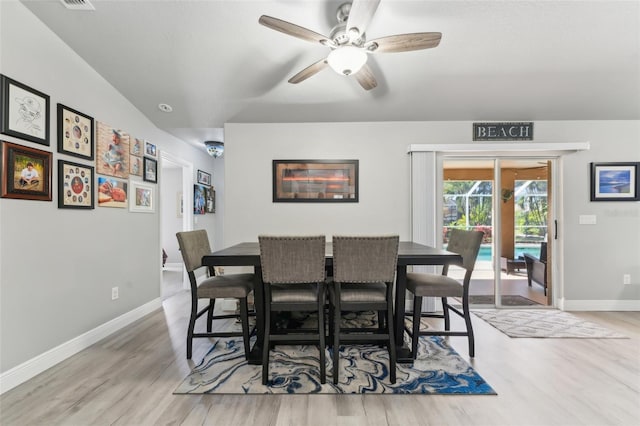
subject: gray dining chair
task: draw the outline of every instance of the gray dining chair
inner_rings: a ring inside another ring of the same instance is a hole
[[[412,327],[406,329],[412,339],[411,350],[412,359],[416,359],[419,336],[468,336],[469,353],[470,357],[475,357],[474,337],[469,308],[469,287],[473,271],[484,233],[480,231],[468,231],[452,228],[447,250],[462,255],[462,266],[465,270],[465,275],[462,282],[448,276],[449,264],[443,267],[442,274],[420,273],[407,273],[407,279],[406,284],[407,288],[414,296],[413,300]],[[442,314],[436,313],[421,313],[421,309],[423,297],[440,297],[442,302],[443,310]],[[444,319],[444,330],[420,329],[421,317],[428,317]],[[466,331],[450,331],[450,310],[464,318]],[[448,297],[462,298],[462,311],[448,303]]]
[[[234,337],[243,336],[245,359],[249,353],[249,339],[252,332],[249,328],[248,317],[248,305],[247,298],[253,287],[254,273],[215,275],[214,267],[209,267],[202,264],[202,257],[211,252],[208,236],[206,230],[196,230],[176,233],[180,251],[189,277],[191,290],[191,310],[187,335],[187,359],[192,359],[192,350],[193,338],[228,337]],[[239,300],[239,314],[230,314],[214,315],[215,301],[219,298],[234,298]],[[240,318],[242,328],[242,332],[230,331],[224,331],[212,332],[212,326],[213,320],[235,318]],[[207,312],[207,333],[194,333],[196,320]],[[203,268],[207,268],[207,276],[200,280],[195,274]],[[209,299],[208,304],[198,312],[198,303],[199,299]]]
[[[303,342],[314,341],[318,343],[319,355],[320,383],[326,383],[324,310],[325,304],[325,236],[264,236],[259,236],[260,258],[264,288],[265,323],[262,366],[262,384],[268,385],[269,357],[271,347],[277,344],[299,344]],[[276,327],[274,312],[293,312],[296,311],[318,312],[317,328],[313,329],[298,328],[292,329]]]
[[[396,357],[393,314],[393,287],[396,270],[399,241],[399,236],[333,236],[333,281],[329,284],[330,304],[330,334],[333,338],[332,346],[333,356],[333,383],[337,385],[339,378],[339,355],[341,342],[352,344],[386,344],[389,352],[389,374],[391,383],[396,383]],[[341,326],[342,312],[353,312],[374,311],[378,313],[378,328],[345,328]]]

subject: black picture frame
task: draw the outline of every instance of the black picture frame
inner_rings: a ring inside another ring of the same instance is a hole
[[[352,159],[347,160],[273,160],[273,202],[337,203],[357,203],[359,199],[359,161]]]
[[[57,148],[58,152],[88,160],[93,160],[95,155],[95,135],[94,118],[74,109],[59,103],[57,105]]]
[[[58,162],[58,208],[63,209],[95,209],[95,170],[93,166],[68,161],[60,159]]]
[[[211,186],[211,180],[212,176],[208,173],[201,170],[197,170],[197,183],[203,185],[207,186]]]
[[[0,102],[2,114],[0,121],[0,133],[44,145],[50,146],[50,97],[41,92],[4,75],[0,73]]]
[[[143,157],[143,180],[148,182],[157,183],[157,160],[147,157]]]
[[[640,191],[639,187],[640,175],[640,162],[596,162],[590,163],[590,201],[640,201]]]
[[[52,153],[47,151],[37,149],[5,141],[0,141],[1,148],[0,150],[1,160],[0,197],[5,198],[45,201],[52,201],[52,189],[51,185],[52,175]],[[32,177],[32,181],[24,182],[21,175],[22,170],[28,168],[29,163],[31,163],[31,167],[37,171],[37,177]]]

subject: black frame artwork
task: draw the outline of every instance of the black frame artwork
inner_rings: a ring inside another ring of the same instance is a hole
[[[590,201],[640,201],[640,192],[639,188],[640,172],[640,162],[608,162],[604,163],[590,163]]]
[[[359,160],[273,160],[273,202],[349,203],[359,202],[359,191],[358,182]]]
[[[4,75],[0,74],[0,102],[2,114],[0,122],[0,133],[48,146],[50,145],[50,97],[41,92]]]

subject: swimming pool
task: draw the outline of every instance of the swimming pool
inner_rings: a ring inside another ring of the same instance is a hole
[[[516,245],[515,250],[515,258],[517,258],[525,253],[530,254],[538,258],[540,254],[540,245],[538,244],[536,245]],[[481,245],[479,253],[477,259],[479,261],[492,261],[492,245]]]

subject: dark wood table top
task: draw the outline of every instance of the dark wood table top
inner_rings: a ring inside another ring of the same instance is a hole
[[[448,263],[457,263],[461,262],[461,256],[455,253],[413,242],[407,241],[400,241],[398,253],[398,265],[440,265]],[[260,251],[258,242],[242,242],[221,250],[216,251],[203,257],[203,264],[210,266],[260,266]],[[327,261],[332,261],[332,242],[326,242],[326,253]]]

